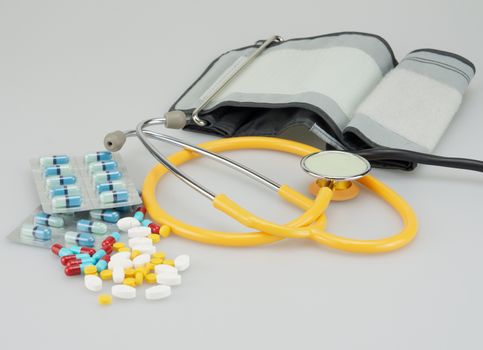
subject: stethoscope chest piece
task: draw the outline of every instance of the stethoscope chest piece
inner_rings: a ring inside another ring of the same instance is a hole
[[[355,154],[341,151],[322,151],[305,156],[301,161],[301,167],[310,175],[317,178],[309,187],[310,192],[315,196],[322,187],[329,187],[333,189],[334,193],[332,200],[337,201],[343,201],[351,199],[355,197],[359,194],[359,187],[353,181],[363,177],[369,173],[371,169],[370,163],[364,158]]]

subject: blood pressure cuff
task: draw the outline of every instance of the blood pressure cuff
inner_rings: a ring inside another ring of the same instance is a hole
[[[377,147],[400,148],[431,153],[446,130],[461,103],[463,95],[475,73],[474,65],[463,57],[451,53],[429,49],[416,50],[409,54],[398,64],[391,48],[385,40],[379,36],[365,33],[343,32],[307,38],[293,39],[273,44],[243,70],[211,100],[199,115],[204,120],[208,122],[206,126],[199,126],[191,121],[186,125],[187,130],[217,134],[225,137],[240,136],[277,136],[296,140],[319,147],[326,143],[336,147],[354,150]],[[229,51],[218,57],[174,104],[170,110],[181,110],[189,115],[211,95],[258,47],[257,44]],[[414,165],[402,162],[386,161],[381,166],[411,169]]]

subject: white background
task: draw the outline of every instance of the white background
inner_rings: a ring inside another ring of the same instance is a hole
[[[0,239],[0,347],[5,350],[20,349],[154,348],[177,349],[194,348],[227,349],[292,348],[359,349],[482,349],[483,341],[481,330],[483,309],[483,241],[482,218],[483,178],[481,174],[422,166],[414,172],[374,171],[412,204],[420,220],[419,234],[413,243],[400,251],[377,256],[362,256],[329,250],[310,241],[290,240],[263,247],[238,249],[209,246],[172,236],[158,246],[172,256],[185,252],[192,256],[192,266],[170,299],[154,303],[145,301],[142,292],[135,301],[115,301],[110,307],[99,307],[95,295],[84,288],[80,278],[65,278],[57,260],[46,250],[18,245]],[[102,148],[103,135],[111,130],[132,128],[142,118],[161,115],[215,57],[227,50],[249,44],[275,33],[289,38],[352,30],[381,34],[390,44],[399,60],[413,49],[430,47],[455,52],[472,60],[477,67],[483,67],[481,1],[264,1],[48,1],[0,0],[0,120],[1,140],[0,209],[1,235],[5,236],[39,204],[28,166],[28,158],[53,153],[79,154]],[[260,186],[204,159],[185,168],[218,193],[224,192],[261,216],[283,223],[300,213]],[[383,203],[365,193],[351,203],[334,204],[328,212],[329,230],[354,237],[380,237],[401,229],[397,216]],[[483,79],[477,74],[453,123],[435,152],[439,154],[483,158]],[[204,227],[228,230],[244,229],[219,213],[202,197],[169,176],[158,188],[158,198],[171,214]],[[310,179],[299,170],[297,158],[266,152],[247,151],[229,154],[266,174],[305,192]],[[135,140],[130,140],[122,153],[137,184],[141,185],[144,175],[156,163]],[[173,133],[195,144],[210,137],[182,132]],[[162,145],[168,155],[176,149]]]

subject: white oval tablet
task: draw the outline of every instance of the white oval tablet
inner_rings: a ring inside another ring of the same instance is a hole
[[[129,247],[132,247],[138,245],[145,245],[152,246],[153,244],[152,240],[150,238],[142,237],[137,237],[129,239],[128,243]]]
[[[102,279],[99,277],[95,275],[85,275],[84,278],[84,284],[85,286],[88,290],[96,292],[101,290],[102,288]]]
[[[131,247],[133,251],[134,250],[137,250],[141,252],[143,254],[153,254],[155,251],[156,253],[156,247],[151,245],[152,246],[146,245],[136,245]]]
[[[169,273],[177,275],[178,274],[178,270],[174,267],[170,265],[162,264],[158,264],[160,265],[155,265],[155,273],[158,274],[162,274]]]
[[[188,269],[190,265],[190,256],[185,254],[183,255],[181,255],[175,258],[174,263],[175,266],[178,271],[184,271]]]
[[[119,284],[121,285],[116,285],[112,286],[111,292],[113,296],[114,296],[121,299],[132,299],[136,297],[136,289],[130,286]]]
[[[181,283],[181,275],[177,274],[169,273],[159,273],[161,274],[157,274],[156,279],[158,284],[173,286],[180,285]]]
[[[139,227],[135,227],[128,229],[128,237],[130,238],[143,237],[147,237],[150,233],[151,235],[151,228],[143,226],[137,226]]]
[[[121,219],[117,222],[117,226],[121,231],[126,232],[131,228],[137,227],[141,225],[141,224],[138,220],[133,217],[126,217]]]
[[[116,261],[126,259],[130,259],[131,253],[132,252],[117,252],[111,256],[110,261]]]
[[[118,260],[110,261],[108,264],[108,269],[113,270],[118,267],[124,269],[133,267],[133,264],[131,260],[127,259],[116,259]]]
[[[171,287],[166,285],[160,285],[158,286],[151,287],[147,289],[146,288],[145,295],[146,299],[151,300],[157,300],[165,298],[170,296],[171,294]]]
[[[112,274],[112,278],[114,283],[121,283],[124,281],[125,275],[124,268],[116,266],[117,267],[114,267]]]
[[[135,268],[142,266],[143,266],[151,260],[151,258],[150,254],[142,254],[133,259],[133,264]]]

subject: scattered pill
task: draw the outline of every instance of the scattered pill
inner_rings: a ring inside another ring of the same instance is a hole
[[[151,245],[134,245],[136,246],[132,246],[133,251],[134,250],[138,250],[143,254],[154,254],[152,253],[156,252],[156,247]]]
[[[80,207],[82,203],[82,201],[81,196],[71,195],[73,196],[68,195],[70,196],[57,196],[52,198],[52,206],[57,209],[69,208],[73,208]]]
[[[152,233],[148,227],[138,226],[139,227],[134,227],[129,229],[128,232],[128,236],[129,238],[133,238],[146,237]]]
[[[108,229],[107,225],[105,223],[97,221],[94,221],[82,219],[77,222],[77,231],[81,232],[85,232],[103,235],[103,234],[107,233]]]
[[[147,227],[152,223],[152,221],[148,219],[144,219],[141,223],[142,226]]]
[[[101,151],[97,152],[84,155],[84,159],[86,164],[89,164],[93,162],[106,161],[108,161],[112,159],[112,153],[108,151]]]
[[[97,272],[97,268],[93,265],[92,264],[90,265],[85,266],[83,270],[84,274],[89,275],[96,274]]]
[[[24,224],[21,229],[21,234],[22,238],[37,240],[46,241],[51,239],[52,233],[51,229],[45,226],[36,225],[28,224]]]
[[[98,298],[98,303],[101,305],[108,305],[112,303],[112,299],[111,295],[105,294],[100,294]]]
[[[127,259],[118,259],[120,260],[111,261],[108,263],[108,267],[109,269],[113,269],[117,267],[124,269],[128,268],[133,267],[133,264],[131,260]]]
[[[157,252],[152,254],[152,258],[163,259],[164,261],[165,256],[166,256],[164,252]]]
[[[78,246],[77,245],[73,245],[68,248],[73,253],[75,254],[86,253],[92,256],[93,255],[97,252],[96,251],[94,248]]]
[[[151,233],[156,234],[158,234],[159,236],[160,226],[154,223],[152,223],[147,226],[148,227],[149,227],[151,231]]]
[[[158,243],[159,241],[160,243],[160,235],[158,234],[152,234],[148,235],[148,237],[153,243],[154,244]]]
[[[169,226],[165,225],[163,225],[160,230],[159,232],[160,236],[161,236],[165,238],[166,238],[170,235],[171,231],[171,228]]]
[[[169,273],[160,273],[162,274],[157,274],[156,279],[158,284],[173,286],[180,285],[181,283],[181,275],[177,274]]]
[[[112,233],[102,241],[101,245],[103,246],[108,245],[112,246],[115,243],[120,240],[120,235],[118,232],[114,232]]]
[[[131,277],[126,277],[128,278],[124,278],[123,283],[124,285],[128,285],[132,287],[135,287],[136,285],[135,278]]]
[[[62,196],[80,196],[81,192],[78,186],[76,185],[68,185],[64,186],[61,186],[50,190],[50,195],[51,197]]]
[[[74,254],[73,253],[73,251],[69,249],[65,248],[60,244],[58,243],[56,243],[51,246],[51,251],[56,255],[62,258],[62,257],[70,255]]]
[[[88,233],[84,233],[84,232],[79,233],[71,231],[69,231],[65,233],[64,238],[65,242],[67,243],[79,245],[79,246],[92,247],[94,246],[95,240],[94,236]]]
[[[118,250],[122,248],[125,247],[125,244],[122,242],[117,242],[113,244],[113,249],[116,251],[120,251]]]
[[[124,268],[120,266],[115,266],[113,269],[112,276],[113,282],[116,283],[121,283],[123,282],[125,277]]]
[[[84,276],[84,284],[87,289],[94,292],[100,291],[102,288],[102,280],[100,277],[93,275],[88,275]]]
[[[84,264],[76,265],[68,265],[64,270],[65,274],[68,276],[72,276],[79,275],[82,273],[84,273],[85,268],[91,266],[95,268],[92,264],[82,263]]]
[[[132,217],[126,217],[121,219],[117,222],[118,229],[119,228],[121,231],[126,232],[133,227],[137,227],[141,225],[139,221]]]
[[[150,261],[150,255],[148,254],[142,254],[138,256],[133,260],[134,267],[136,268],[144,265]]]
[[[131,253],[129,252],[119,252],[112,255],[111,256],[111,261],[115,261],[125,259],[130,259]]]
[[[150,273],[145,276],[146,283],[151,284],[157,283],[156,282],[156,274],[152,273]]]
[[[137,271],[133,268],[127,268],[123,271],[125,272],[125,277],[134,277],[136,272]]]
[[[103,210],[94,210],[90,211],[90,215],[92,219],[99,220],[110,223],[117,223],[118,220],[119,222],[120,217],[120,213],[117,211],[110,209],[107,209]]]
[[[131,253],[130,259],[132,260],[141,254],[142,253],[138,250],[133,250]]]
[[[159,265],[163,263],[163,259],[157,258],[153,258],[149,261],[154,265]]]
[[[163,264],[173,266],[173,267],[175,266],[174,261],[175,260],[169,259],[164,259]]]
[[[118,285],[113,285],[111,291],[112,295],[118,298],[123,299],[134,299],[136,296],[136,289],[133,287],[126,285],[120,284]]]
[[[104,280],[108,280],[112,279],[112,271],[107,269],[100,272],[100,278]]]
[[[144,274],[141,272],[136,272],[135,275],[135,285],[138,286],[142,285],[144,280]]]
[[[89,254],[81,253],[79,254],[74,254],[68,255],[61,257],[60,261],[62,265],[67,266],[70,261],[79,260],[83,260],[90,259],[87,261],[91,261],[91,258]]]
[[[174,264],[175,268],[179,271],[184,271],[188,269],[190,265],[190,259],[189,255],[184,254],[179,256],[174,259]]]
[[[171,294],[171,290],[170,286],[164,285],[159,285],[157,286],[151,287],[146,289],[145,292],[145,298],[148,300],[157,300],[165,298],[170,296]]]
[[[177,275],[178,274],[178,270],[174,267],[169,265],[160,264],[162,265],[156,265],[155,268],[155,273],[158,274],[173,274]]]
[[[137,237],[129,239],[128,244],[131,247],[138,245],[145,245],[152,246],[153,244],[152,240],[150,238],[144,237]]]

